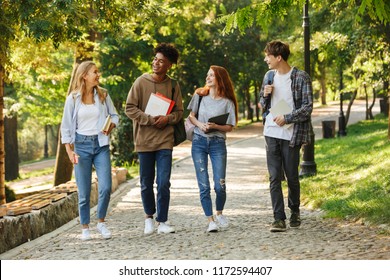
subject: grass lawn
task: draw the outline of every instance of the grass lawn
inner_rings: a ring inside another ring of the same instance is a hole
[[[381,114],[374,120],[361,122],[348,126],[347,136],[330,139],[322,139],[315,142],[315,159],[317,166],[317,175],[301,179],[301,191],[302,203],[313,208],[320,208],[326,211],[326,217],[342,218],[353,220],[360,220],[366,223],[379,225],[384,224],[390,225],[390,141],[388,137],[388,119]]]

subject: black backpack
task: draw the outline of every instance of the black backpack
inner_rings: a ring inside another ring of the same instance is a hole
[[[271,100],[271,98],[266,98],[265,108],[263,110],[262,117],[263,125],[265,124],[266,118],[266,117],[269,113],[270,106]],[[267,85],[271,85],[273,83],[275,72],[274,70],[270,71],[268,73],[267,80],[268,78]]]

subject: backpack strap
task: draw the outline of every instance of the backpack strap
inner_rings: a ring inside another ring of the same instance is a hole
[[[195,115],[196,119],[198,119],[199,110],[202,98],[203,98],[203,96],[199,96],[198,107],[197,111]]]
[[[275,74],[275,70],[272,70],[268,72],[267,79],[267,85],[269,85],[273,84]],[[272,98],[267,98],[266,101],[265,111],[268,111],[270,107],[271,99]]]
[[[266,84],[270,85],[274,83],[273,82],[275,74],[275,70],[271,70],[268,74],[268,83]]]
[[[171,80],[172,93],[171,100],[174,100],[174,96],[176,83],[176,80],[172,79]]]

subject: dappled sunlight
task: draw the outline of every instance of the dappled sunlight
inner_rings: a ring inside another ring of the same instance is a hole
[[[195,179],[175,179],[175,180],[171,182],[171,188],[180,189],[191,189],[196,188],[197,190],[197,183]]]
[[[245,153],[243,153],[242,148],[243,147],[228,147],[228,157],[231,157],[235,155],[245,155],[245,157],[258,157],[266,155],[266,152],[264,146],[263,148],[259,147],[245,147]]]
[[[139,201],[134,201],[134,200],[132,201],[118,202],[116,206],[119,208],[124,209],[133,208],[134,206],[138,207],[142,207],[142,203],[139,199]]]
[[[180,195],[187,193],[192,195],[194,193],[198,193],[199,191],[197,184],[191,187],[177,187],[177,186],[173,188],[171,186],[171,193],[175,192],[173,193]]]

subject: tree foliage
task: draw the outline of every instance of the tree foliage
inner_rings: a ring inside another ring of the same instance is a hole
[[[219,20],[225,24],[224,33],[228,34],[237,29],[242,33],[244,33],[246,29],[252,27],[253,25],[260,26],[263,31],[267,32],[272,21],[276,18],[282,21],[286,19],[289,15],[289,12],[292,7],[297,6],[302,8],[305,3],[310,1],[304,0],[280,0],[276,1],[268,0],[263,1],[252,1],[252,3],[248,5],[243,5],[228,15],[221,16]],[[344,5],[348,9],[358,8],[354,18],[356,22],[361,22],[366,15],[368,15],[372,21],[385,25],[387,25],[390,21],[390,5],[389,1],[381,0],[362,0],[358,2],[354,0],[343,0],[329,1],[331,2],[320,0],[312,0],[310,2],[314,8],[322,8],[326,5],[330,4],[335,6]],[[340,14],[346,11],[344,10],[339,10]]]
[[[0,24],[2,35],[0,39],[0,62],[6,71],[6,79],[13,88],[6,95],[6,108],[18,110],[19,124],[32,119],[43,124],[58,125],[61,118],[63,102],[71,74],[74,57],[93,57],[103,74],[101,79],[102,85],[108,89],[118,110],[123,113],[125,99],[132,84],[139,75],[150,70],[153,48],[158,42],[170,42],[175,44],[181,53],[179,64],[168,73],[179,82],[182,90],[185,109],[195,88],[204,85],[206,73],[211,65],[220,65],[228,70],[235,86],[241,116],[250,118],[262,78],[268,67],[263,61],[263,50],[266,42],[273,39],[289,41],[292,53],[289,63],[303,69],[303,44],[302,11],[305,0],[289,0],[271,1],[247,0],[241,1],[227,0],[219,1],[197,0],[180,1],[176,0],[155,0],[75,1],[61,0],[53,1],[33,0],[13,1],[1,1]],[[313,83],[316,90],[335,99],[340,88],[340,68],[344,81],[344,90],[352,91],[360,89],[363,82],[367,80],[384,92],[389,82],[389,47],[390,37],[388,1],[370,0],[355,1],[349,0],[326,1],[312,0],[310,4],[311,54]],[[133,157],[131,132],[117,130],[121,135],[114,138],[114,154],[121,155],[120,164],[127,161],[131,163]],[[131,121],[123,116],[122,121],[123,127],[131,130]],[[122,138],[129,146],[125,146],[115,141]]]

